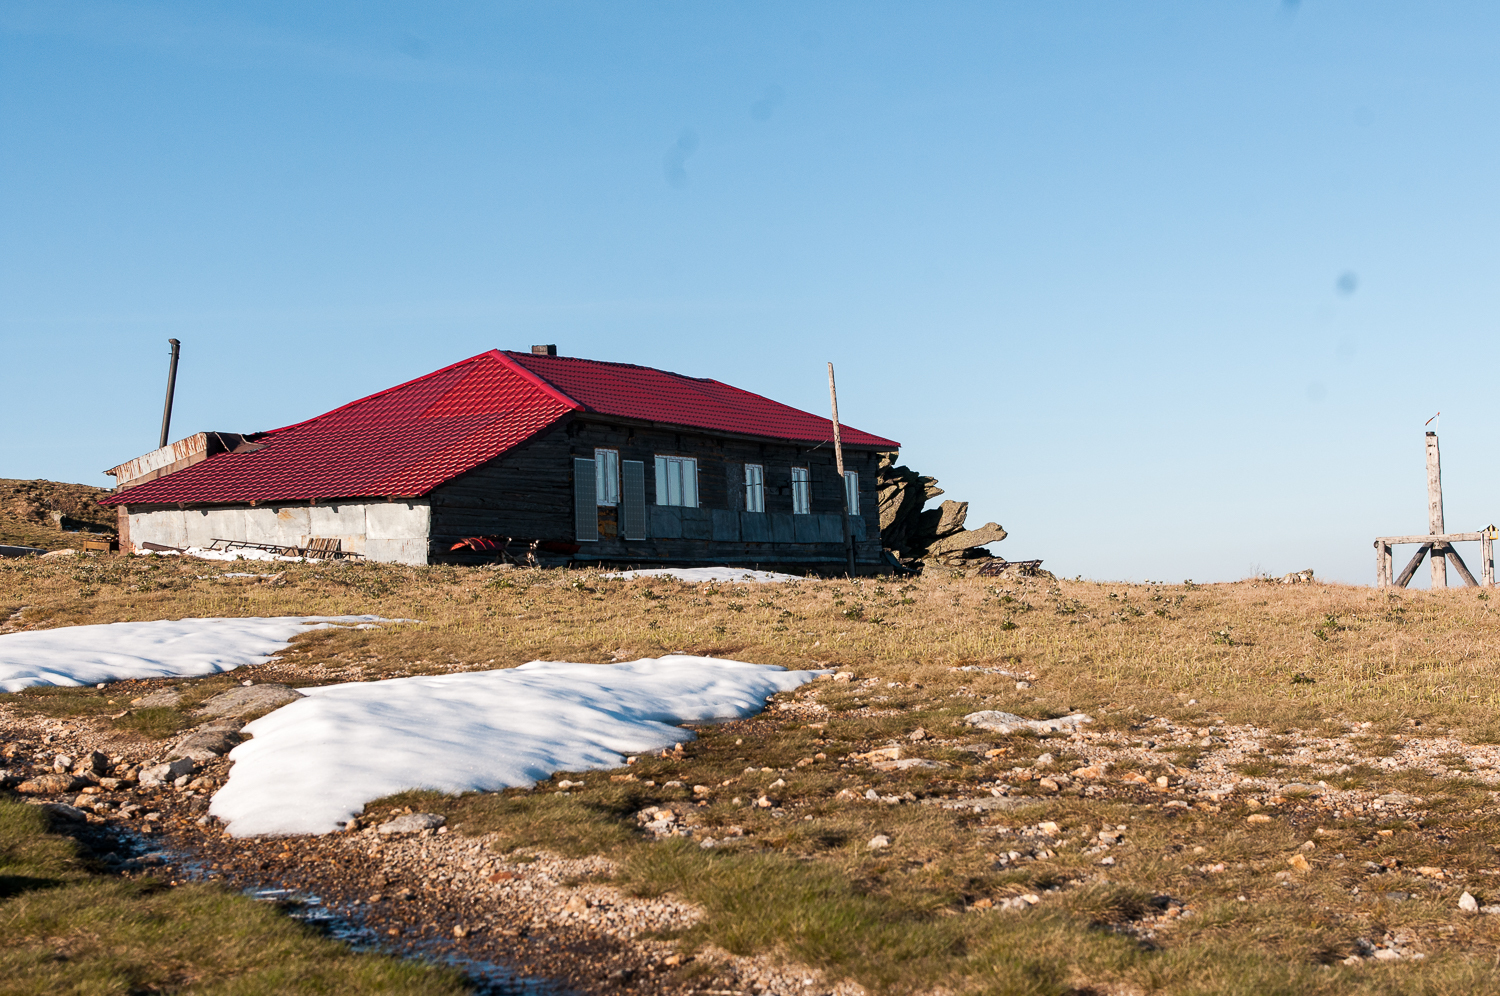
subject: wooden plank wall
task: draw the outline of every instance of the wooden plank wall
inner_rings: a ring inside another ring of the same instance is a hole
[[[709,434],[616,423],[585,416],[571,420],[527,444],[437,488],[432,494],[432,548],[435,559],[469,559],[447,557],[448,546],[465,536],[498,535],[574,542],[572,458],[592,458],[595,447],[619,450],[621,460],[644,461],[649,538],[628,542],[603,530],[597,543],[584,543],[574,560],[637,564],[836,565],[845,561],[843,542],[830,542],[829,518],[843,512],[843,495],[831,443],[819,447],[721,438]],[[863,528],[856,529],[856,560],[867,567],[880,563],[877,493],[878,453],[845,448],[846,469],[859,471]],[[694,457],[698,462],[700,508],[680,510],[656,506],[654,460],[656,454]],[[758,529],[733,527],[744,518],[743,465],[757,462],[765,468],[765,541],[752,540]],[[791,516],[791,467],[810,468],[812,516]],[[681,527],[665,522],[680,517]],[[607,519],[616,510],[600,509]]]

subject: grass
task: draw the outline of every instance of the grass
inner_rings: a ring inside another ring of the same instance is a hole
[[[91,873],[88,861],[72,839],[52,833],[42,808],[0,800],[0,918],[6,941],[0,948],[0,992],[11,994],[201,993],[206,994],[316,993],[457,994],[466,991],[451,971],[374,955],[358,955],[260,903],[211,885],[171,885],[151,879],[132,881]]]
[[[150,558],[0,563],[0,620],[21,610],[12,628],[189,616],[374,613],[421,622],[364,631],[322,631],[299,638],[281,662],[252,669],[257,679],[302,682],[365,679],[508,666],[539,658],[603,662],[679,652],[854,672],[855,680],[814,682],[754,719],[704,728],[682,751],[644,757],[620,772],[558,773],[584,788],[444,797],[412,792],[371,805],[444,812],[459,831],[496,833],[499,846],[613,856],[622,888],[649,895],[668,891],[702,904],[708,915],[682,943],[779,954],[888,993],[1499,993],[1500,917],[1462,916],[1455,905],[1462,889],[1500,903],[1500,854],[1488,842],[1496,803],[1463,750],[1443,750],[1447,776],[1354,762],[1337,785],[1424,797],[1420,812],[1337,813],[1303,791],[1263,805],[1232,797],[1215,810],[1162,808],[1154,780],[1190,773],[1209,751],[1196,738],[1224,725],[1249,724],[1269,731],[1238,769],[1246,776],[1316,783],[1301,746],[1365,723],[1349,748],[1377,760],[1429,736],[1495,744],[1497,622],[1490,598],[1471,590],[1393,593],[1331,585],[1140,585],[946,578],[807,582],[784,586],[706,586],[602,579],[598,574],[380,565],[224,565]],[[1118,767],[1148,779],[1137,795],[1085,796],[1074,786],[1011,811],[986,815],[925,805],[880,806],[847,795],[972,795],[1049,752],[1062,772],[1082,760],[1067,736],[998,735],[966,729],[960,718],[979,708],[1045,718],[1083,709],[1106,739],[1150,751]],[[6,696],[20,710],[96,717],[118,709],[120,693],[80,689]],[[634,814],[649,804],[677,808],[722,845],[713,849],[644,839]],[[1357,942],[1408,930],[1421,936],[1425,961],[1341,966]],[[949,767],[886,772],[844,760],[894,739]],[[1110,868],[1085,851],[1097,830],[1127,826]],[[175,682],[191,705],[232,679]],[[1056,822],[1043,858],[1015,862],[1007,856],[1041,846],[1032,828]],[[1036,892],[1050,898],[1026,912],[998,908],[1005,900]],[[1165,739],[1148,716],[1196,731],[1188,742]],[[276,576],[271,580],[224,578],[235,569]],[[692,804],[697,784],[711,787],[706,806]],[[1430,865],[1447,870],[1441,881],[1413,871]],[[908,740],[919,727],[945,744]],[[866,846],[877,833],[891,838],[886,850]],[[762,794],[776,798],[770,810],[749,805]]]
[[[85,485],[36,480],[0,479],[0,545],[30,546],[48,550],[77,547],[84,538],[109,538],[116,530],[115,512],[97,504],[97,499],[110,493],[106,490]],[[63,529],[49,517],[53,510],[65,514]],[[81,530],[105,534],[85,537],[69,530]]]

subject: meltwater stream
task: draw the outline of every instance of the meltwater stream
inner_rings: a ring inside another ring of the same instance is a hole
[[[276,904],[285,914],[358,951],[415,958],[452,967],[461,973],[477,996],[575,996],[575,990],[555,980],[525,976],[502,964],[470,958],[444,949],[439,941],[415,941],[399,950],[381,942],[380,935],[364,923],[357,913],[342,912],[328,907],[318,895],[298,889],[266,885],[243,888],[241,893],[257,901]],[[170,865],[184,878],[195,881],[212,881],[213,876],[203,862],[187,851],[164,847],[128,829],[110,826],[108,836],[112,839],[114,856],[104,855],[104,863],[120,870],[137,870]]]

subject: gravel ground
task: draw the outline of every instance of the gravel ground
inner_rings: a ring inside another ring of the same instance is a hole
[[[454,961],[462,966],[501,965],[519,976],[552,982],[574,992],[630,991],[647,994],[770,994],[774,996],[862,996],[861,987],[767,957],[748,958],[711,948],[685,954],[668,938],[699,920],[699,909],[669,898],[632,898],[600,881],[613,876],[613,863],[600,857],[572,860],[533,850],[500,854],[489,836],[468,836],[442,828],[407,834],[380,834],[376,826],[321,837],[231,838],[206,813],[211,794],[228,777],[228,760],[204,760],[181,785],[141,786],[139,772],[165,760],[168,744],[101,727],[90,721],[21,716],[10,706],[0,706],[0,750],[5,788],[47,787],[41,776],[56,775],[59,754],[79,770],[95,751],[105,759],[89,773],[63,778],[74,783],[68,791],[22,791],[26,801],[51,805],[104,866],[124,876],[151,876],[173,883],[207,879],[246,891],[286,890],[319,898],[322,911],[345,922],[350,940],[417,957]],[[139,682],[131,695],[148,693],[153,683]]]
[[[123,875],[150,875],[173,882],[211,878],[242,890],[287,889],[319,897],[323,908],[351,925],[350,938],[387,950],[472,965],[494,964],[580,992],[633,991],[643,993],[857,995],[861,989],[768,957],[740,958],[715,949],[681,950],[671,938],[695,924],[702,911],[671,898],[637,899],[607,885],[615,869],[605,858],[566,859],[537,850],[500,853],[493,838],[429,829],[406,834],[381,834],[376,824],[322,837],[230,839],[206,812],[211,795],[228,778],[228,760],[203,756],[193,771],[158,787],[141,784],[176,741],[151,740],[91,721],[21,716],[10,706],[0,706],[0,780],[33,802],[56,804],[105,865]],[[890,795],[846,788],[839,794],[876,806],[921,804],[980,812],[1003,864],[1047,860],[1075,828],[1000,825],[1008,811],[1040,796],[1062,793],[1116,799],[1147,808],[1219,811],[1227,803],[1249,807],[1248,821],[1284,820],[1295,826],[1346,816],[1421,816],[1425,800],[1405,793],[1338,788],[1334,783],[1354,766],[1500,784],[1500,746],[1467,744],[1449,735],[1423,735],[1384,741],[1380,754],[1369,753],[1368,725],[1350,721],[1339,736],[1289,735],[1258,726],[1182,726],[1160,717],[1135,716],[1130,733],[1088,728],[1046,739],[1047,753],[1024,765],[1005,767],[1005,751],[986,744],[984,729],[963,738],[919,736],[840,759],[850,773],[948,767],[923,756],[937,748],[964,749],[993,762],[986,780],[956,790],[934,769],[933,784],[948,786],[942,793]],[[1103,872],[1130,849],[1130,829],[1124,824],[1091,831],[1083,846]],[[1183,902],[1164,896],[1159,911],[1120,928],[1149,940],[1195,912]],[[1419,937],[1390,935],[1354,957],[1382,960],[1421,956]],[[664,820],[655,806],[638,817],[644,833],[662,838],[697,835],[685,822]],[[1298,779],[1242,776],[1235,768],[1272,757]],[[776,714],[813,719],[826,710],[814,702],[779,703]],[[1419,867],[1417,874],[1450,888],[1463,883],[1462,871]],[[1047,901],[1047,895],[1021,894],[983,908],[1020,910]],[[147,694],[160,683],[121,682],[121,697]],[[1192,769],[1171,763],[1173,750],[1196,754]],[[1207,860],[1196,871],[1212,875],[1227,870]],[[1149,778],[1140,769],[1168,772]]]

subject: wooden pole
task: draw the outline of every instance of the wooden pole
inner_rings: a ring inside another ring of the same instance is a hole
[[[1429,510],[1429,532],[1434,535],[1444,533],[1444,515],[1442,495],[1438,438],[1436,432],[1426,432],[1426,457]],[[1434,548],[1431,560],[1431,586],[1433,590],[1447,588],[1446,558]]]
[[[1493,554],[1493,542],[1496,532],[1494,525],[1482,530],[1481,549],[1481,582],[1484,587],[1491,587],[1495,584]]]
[[[1374,543],[1377,559],[1377,588],[1388,587],[1391,583],[1391,546],[1378,538]]]
[[[855,558],[850,515],[855,514],[856,510],[850,508],[841,443],[841,436],[837,402],[834,365],[828,362],[828,377],[832,414],[833,439],[840,490],[844,497],[843,528],[849,577],[853,576],[855,568]]]

